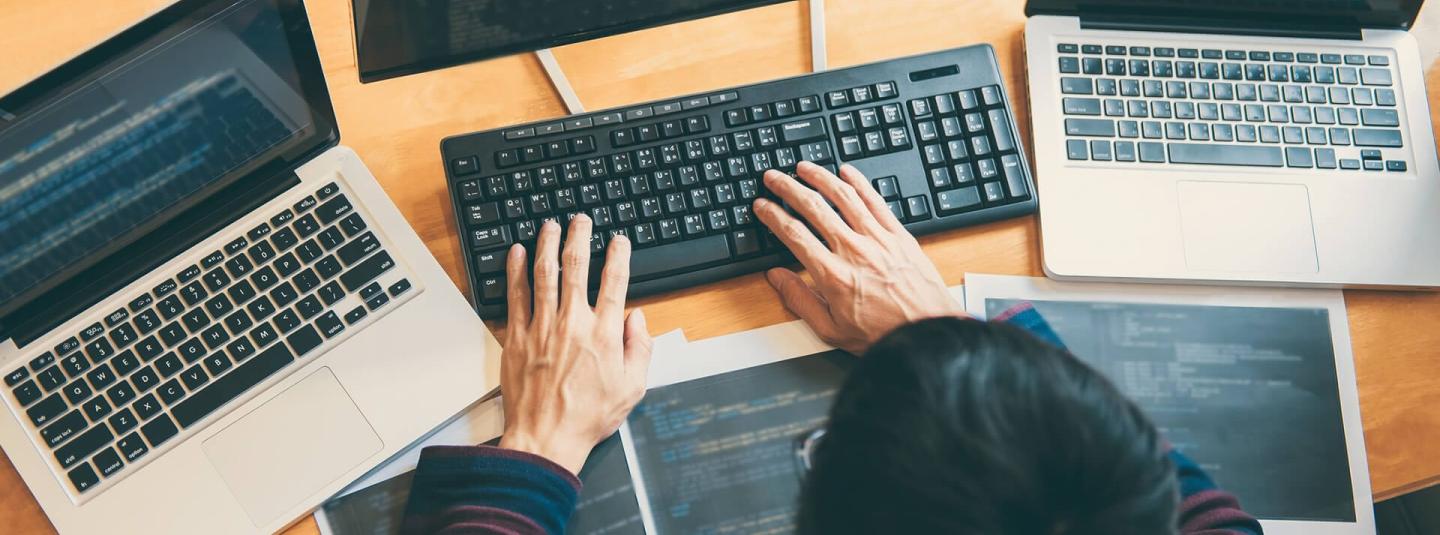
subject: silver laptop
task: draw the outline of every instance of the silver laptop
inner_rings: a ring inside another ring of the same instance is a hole
[[[272,533],[496,387],[498,351],[493,338],[355,153],[342,146],[305,12],[299,0],[184,0],[0,99],[0,375],[0,445],[60,533]]]
[[[1045,271],[1053,278],[1413,289],[1440,287],[1440,178],[1421,62],[1414,38],[1406,30],[1418,14],[1420,0],[1297,3],[1274,0],[1199,2],[1176,0],[1030,0],[1025,38]]]

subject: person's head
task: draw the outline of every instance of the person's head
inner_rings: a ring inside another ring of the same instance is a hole
[[[867,351],[838,394],[826,432],[813,455],[813,468],[806,476],[800,504],[800,532],[807,535],[863,533],[1029,535],[1150,535],[1174,533],[1178,497],[1174,471],[1157,431],[1141,411],[1105,378],[1072,355],[1011,326],[944,317],[915,323],[889,334]]]

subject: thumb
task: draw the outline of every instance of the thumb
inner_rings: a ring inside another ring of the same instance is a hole
[[[625,319],[623,348],[625,372],[635,384],[643,390],[647,384],[648,370],[652,355],[653,340],[648,331],[646,320],[643,310],[636,308],[629,313]]]
[[[837,340],[838,329],[830,315],[829,307],[814,290],[795,272],[782,268],[777,268],[767,271],[766,276],[767,280],[780,296],[785,307],[810,326],[821,339],[828,341]]]

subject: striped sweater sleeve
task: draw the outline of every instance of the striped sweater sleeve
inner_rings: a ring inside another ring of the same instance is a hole
[[[558,535],[564,533],[566,525],[575,509],[581,484],[574,474],[545,458],[521,452],[487,446],[432,446],[424,449],[416,470],[401,529],[404,535],[449,535],[472,534],[497,535]]]
[[[1176,468],[1181,494],[1181,501],[1179,509],[1179,533],[1183,535],[1263,535],[1263,529],[1255,518],[1243,510],[1235,496],[1219,488],[1206,472],[1196,463],[1176,450],[1171,449],[1169,456]],[[992,321],[1008,323],[1024,329],[1044,341],[1061,348],[1066,347],[1056,332],[1030,303],[1022,303],[993,318]]]

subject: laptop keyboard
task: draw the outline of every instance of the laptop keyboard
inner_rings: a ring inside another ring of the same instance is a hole
[[[504,260],[506,248],[514,243],[532,243],[547,218],[563,223],[583,212],[596,223],[590,249],[598,255],[611,238],[624,235],[633,243],[630,295],[647,295],[743,274],[794,261],[749,211],[758,196],[770,196],[760,177],[770,168],[792,173],[800,160],[834,169],[846,162],[865,170],[893,214],[913,232],[923,234],[1030,214],[1035,204],[1030,177],[992,52],[988,47],[968,47],[571,117],[550,122],[452,137],[442,143],[475,302],[483,317],[501,317],[505,306]]]
[[[1059,44],[1057,49],[1068,160],[1077,161],[1186,164],[1365,171],[1405,172],[1408,166],[1401,128],[1404,114],[1395,90],[1396,79],[1390,56],[1292,51],[1203,49],[1135,46],[1112,44]]]
[[[367,326],[392,301],[412,290],[408,279],[391,275],[381,278],[397,265],[337,184],[333,181],[208,255],[89,326],[4,374],[6,385],[34,428],[36,441],[49,451],[79,494],[115,478],[146,456],[180,441],[176,436],[199,427],[230,402],[305,357],[316,355],[326,340]]]

